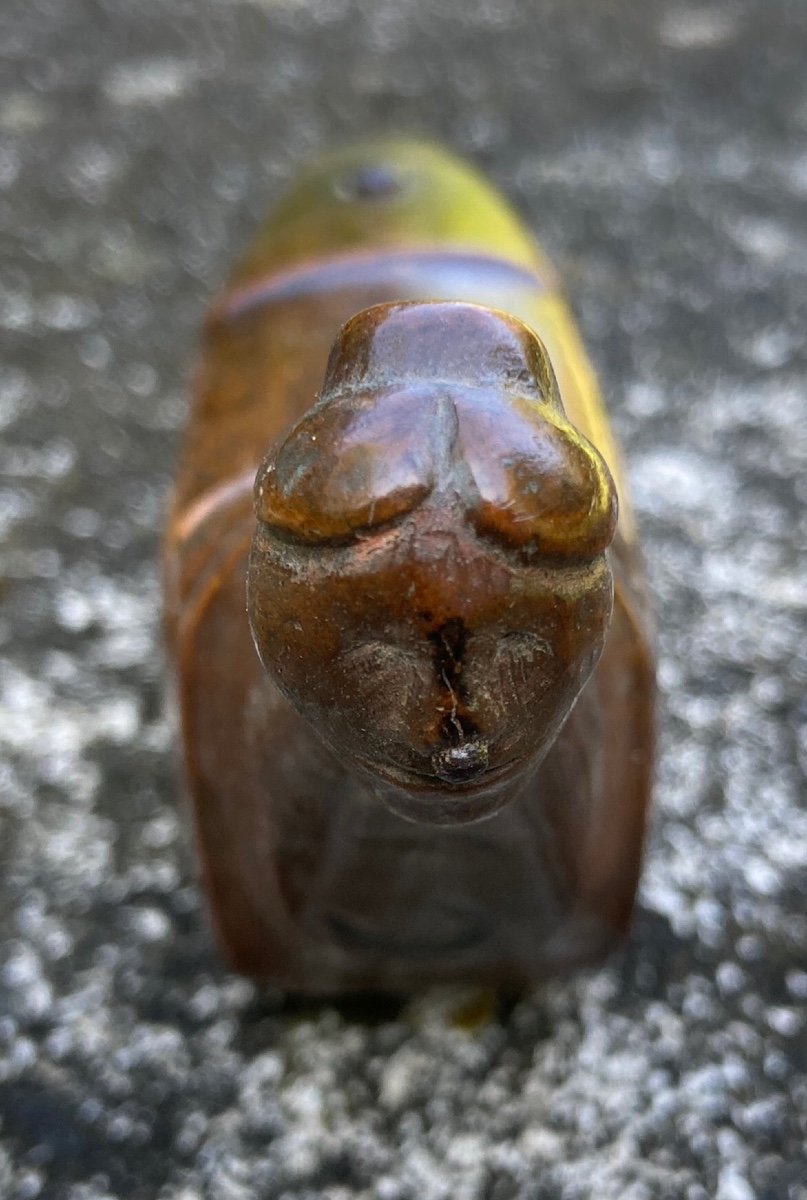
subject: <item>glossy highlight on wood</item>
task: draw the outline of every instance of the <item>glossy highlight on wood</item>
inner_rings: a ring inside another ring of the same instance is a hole
[[[219,943],[234,968],[294,991],[328,994],[374,989],[400,991],[453,979],[515,988],[603,955],[626,928],[638,879],[653,759],[653,667],[642,571],[622,472],[594,378],[551,267],[504,201],[470,168],[429,144],[393,138],[329,156],[307,170],[267,223],[211,314],[164,547],[168,638],[178,678],[186,770],[203,872]]]

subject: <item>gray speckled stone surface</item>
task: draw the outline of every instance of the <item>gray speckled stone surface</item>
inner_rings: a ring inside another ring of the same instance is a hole
[[[2,590],[0,1085],[0,1197],[57,1200],[511,1200],[803,1200],[807,1195],[807,803],[805,799],[805,457],[807,453],[807,6],[795,0],[728,0],[696,6],[623,0],[253,0],[5,0],[0,9],[0,507],[5,553]],[[349,134],[397,128],[430,131],[474,156],[514,197],[561,267],[627,447],[659,615],[663,734],[652,835],[633,940],[602,972],[551,986],[468,1030],[456,1023],[457,995],[430,994],[394,1010],[288,1006],[222,971],[212,950],[177,807],[173,728],[163,700],[156,548],[198,326],[209,294],[299,160]]]

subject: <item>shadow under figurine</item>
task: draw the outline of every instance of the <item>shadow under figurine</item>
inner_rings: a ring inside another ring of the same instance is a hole
[[[604,955],[627,926],[637,885],[652,771],[654,676],[642,571],[622,475],[594,377],[551,268],[508,206],[468,167],[430,145],[392,138],[325,158],[304,174],[262,230],[210,317],[164,548],[168,636],[179,680],[185,760],[203,872],[219,941],[232,967],[290,990],[325,995],[367,990],[405,991],[435,982],[460,981],[515,988]]]

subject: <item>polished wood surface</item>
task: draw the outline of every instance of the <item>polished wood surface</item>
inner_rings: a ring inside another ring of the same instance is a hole
[[[166,615],[180,695],[185,762],[205,883],[221,947],[235,968],[298,991],[402,990],[445,979],[518,986],[602,955],[626,928],[638,878],[653,759],[653,667],[643,579],[624,479],[593,374],[551,268],[501,198],[467,167],[430,146],[391,140],[346,152],[313,166],[268,222],[210,315],[165,543]]]

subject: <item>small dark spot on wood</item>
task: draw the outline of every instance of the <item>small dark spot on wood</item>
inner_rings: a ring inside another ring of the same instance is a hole
[[[391,165],[383,163],[363,165],[337,181],[335,189],[339,199],[346,201],[381,201],[391,199],[401,194],[405,187],[405,180],[399,171]]]
[[[466,782],[475,778],[484,772],[489,763],[489,751],[487,741],[472,735],[454,744],[435,751],[432,756],[432,766],[436,775],[447,782],[456,783]]]

